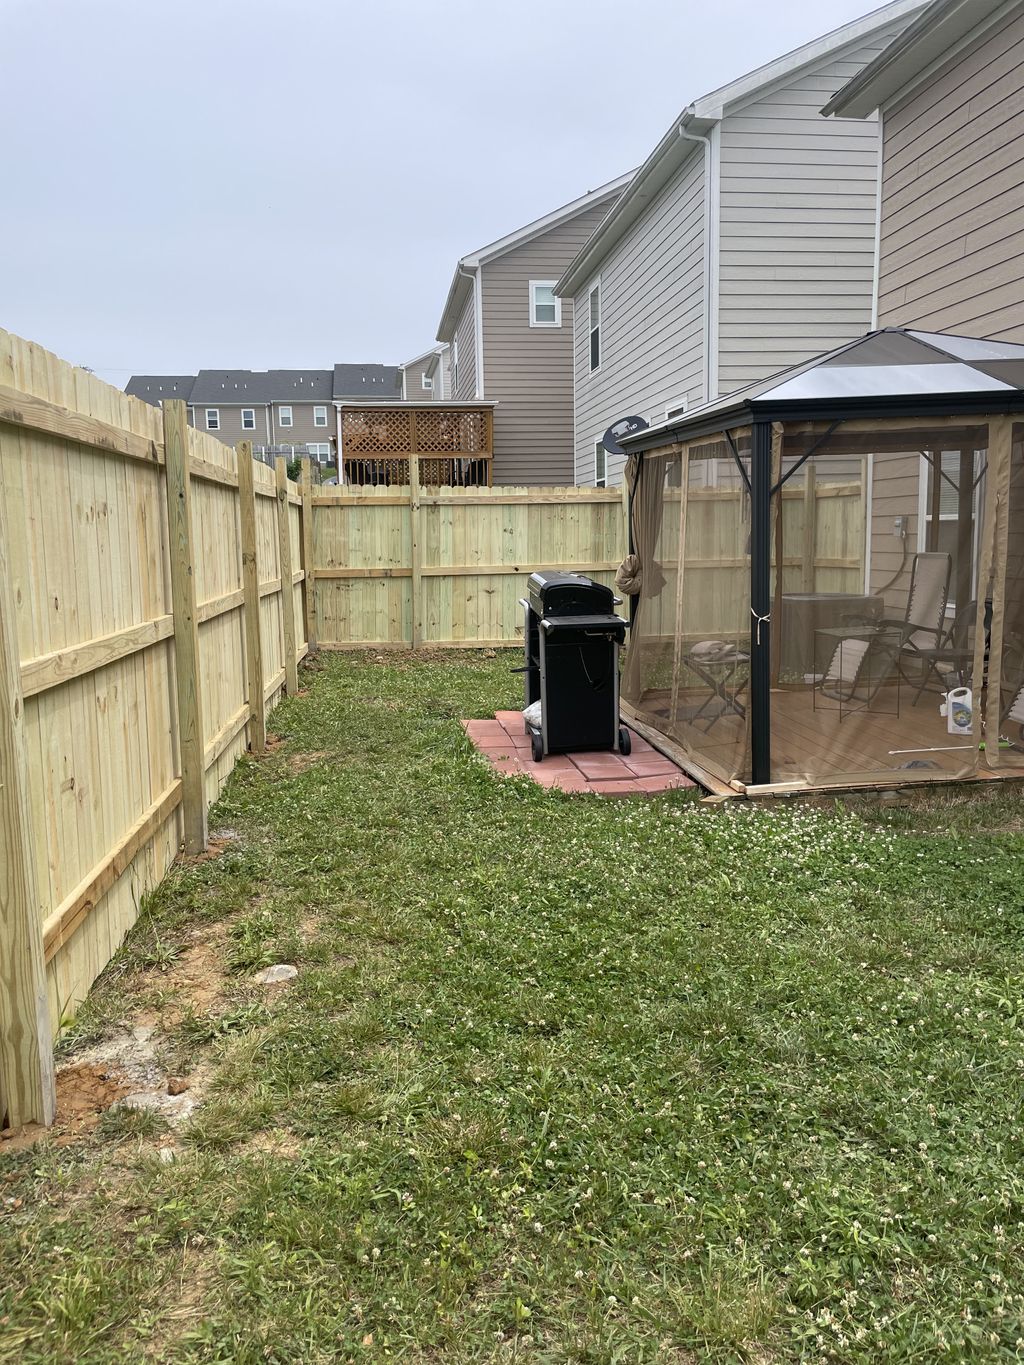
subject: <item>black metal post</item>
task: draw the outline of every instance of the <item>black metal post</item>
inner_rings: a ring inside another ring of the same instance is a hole
[[[751,543],[750,588],[751,622],[750,667],[751,777],[753,785],[771,783],[771,718],[770,697],[771,675],[771,549],[770,540],[771,514],[771,425],[763,421],[754,423],[752,429],[751,476]]]

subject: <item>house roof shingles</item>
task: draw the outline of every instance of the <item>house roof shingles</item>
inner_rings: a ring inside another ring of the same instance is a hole
[[[210,406],[264,405],[270,403],[303,403],[326,404],[335,400],[393,402],[401,398],[401,375],[398,365],[337,363],[332,369],[306,369],[257,371],[203,369],[194,376],[131,376],[125,389],[127,393],[155,405],[169,398],[180,398],[193,405]]]

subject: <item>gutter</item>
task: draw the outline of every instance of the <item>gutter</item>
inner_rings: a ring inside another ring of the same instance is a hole
[[[693,115],[687,110],[677,128],[678,136],[687,141],[703,144],[705,173],[704,190],[704,249],[703,253],[704,297],[703,320],[703,402],[708,403],[718,397],[719,323],[720,192],[720,158],[719,154],[720,124],[715,123],[707,135],[687,131],[687,125],[693,122]]]

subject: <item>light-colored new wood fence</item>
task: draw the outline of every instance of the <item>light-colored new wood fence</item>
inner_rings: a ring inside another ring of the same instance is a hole
[[[59,1021],[80,1001],[134,922],[142,895],[157,884],[181,846],[196,852],[206,841],[206,813],[246,745],[262,748],[266,713],[285,689],[294,690],[310,612],[303,579],[312,527],[308,473],[302,489],[260,464],[186,425],[184,404],[168,404],[165,413],[121,393],[36,346],[0,332],[0,1122],[48,1121],[52,1114],[52,1038]]]
[[[517,604],[529,574],[538,568],[582,572],[610,584],[627,547],[626,504],[622,489],[523,487],[423,489],[412,487],[348,487],[314,493],[312,562],[316,641],[325,648],[509,645],[522,640],[522,614]],[[687,564],[689,579],[686,631],[699,637],[749,628],[749,562],[741,496],[737,489],[713,489],[691,495]],[[786,534],[785,587],[835,591],[856,588],[863,580],[864,482],[786,490],[782,507]],[[667,586],[660,599],[646,603],[648,635],[671,638],[675,629],[676,550],[663,540],[659,552]],[[677,528],[679,494],[666,496],[666,525]]]
[[[532,571],[544,568],[583,572],[609,584],[626,550],[625,500],[620,489],[524,487],[423,489],[414,481],[411,487],[350,487],[313,493],[313,547],[316,642],[325,648],[451,646],[496,646],[521,640],[521,612],[516,604]]]

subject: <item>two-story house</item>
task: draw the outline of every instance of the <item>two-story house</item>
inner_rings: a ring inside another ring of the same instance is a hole
[[[187,403],[190,423],[230,445],[251,439],[257,456],[308,454],[323,464],[337,457],[341,404],[355,402],[393,402],[401,398],[401,375],[398,367],[376,364],[341,364],[332,369],[251,371],[245,370],[200,370],[196,376],[131,376],[125,392],[159,406],[167,398],[181,398]]]
[[[400,366],[401,380],[401,397],[404,401],[420,403],[425,402],[439,402],[451,397],[449,390],[449,346],[440,343]]]
[[[564,484],[573,483],[573,302],[556,297],[554,286],[561,273],[600,224],[631,178],[627,174],[462,258],[457,265],[437,333],[438,342],[449,347],[450,398],[456,400],[488,400],[496,402],[494,421],[494,482],[505,484]]]
[[[575,482],[600,485],[620,481],[624,457],[605,447],[604,433],[628,416],[652,424],[857,337],[870,326],[878,195],[879,137],[877,120],[825,119],[818,113],[826,97],[878,55],[920,9],[920,0],[897,0],[696,100],[678,116],[599,227],[563,272],[554,291],[575,318]]]

